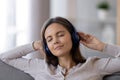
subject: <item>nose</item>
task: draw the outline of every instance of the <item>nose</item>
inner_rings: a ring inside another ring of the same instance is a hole
[[[53,44],[55,44],[59,43],[59,41],[57,37],[54,37],[53,42]]]

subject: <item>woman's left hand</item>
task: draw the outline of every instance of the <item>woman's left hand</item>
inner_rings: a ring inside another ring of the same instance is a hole
[[[99,40],[95,37],[89,34],[86,34],[82,32],[78,32],[78,33],[81,38],[80,43],[81,43],[87,47],[91,49],[98,50],[99,51],[103,51],[104,47],[105,47],[105,43],[103,43],[103,42]]]

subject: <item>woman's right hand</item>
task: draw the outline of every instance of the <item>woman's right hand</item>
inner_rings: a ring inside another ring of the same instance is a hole
[[[34,41],[33,43],[33,47],[37,52],[38,50],[41,55],[43,59],[45,56],[46,56],[42,45],[42,41],[38,40],[39,41]]]
[[[43,49],[42,44],[42,43],[39,39],[38,41],[34,41],[33,43],[33,47],[35,50],[39,50]]]

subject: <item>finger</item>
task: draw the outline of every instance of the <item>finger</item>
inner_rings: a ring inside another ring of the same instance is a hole
[[[85,36],[83,41],[85,41],[87,43],[91,42],[94,38],[94,37],[88,34],[87,33],[86,38]]]
[[[86,34],[82,32],[78,32],[79,35],[81,36],[85,36]]]
[[[82,32],[78,32],[79,36],[80,36],[81,40],[85,40],[86,34]]]
[[[85,35],[81,35],[83,41],[84,40],[86,41],[91,37],[87,34],[83,34]]]
[[[87,46],[87,43],[83,41],[80,41],[80,43],[86,46]]]
[[[78,33],[80,36],[81,40],[88,42],[92,40],[93,38],[93,36],[92,35],[81,32],[78,32]]]

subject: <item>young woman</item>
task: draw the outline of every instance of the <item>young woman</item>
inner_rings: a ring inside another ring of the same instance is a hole
[[[43,26],[41,38],[41,41],[36,41],[30,44],[19,47],[13,50],[9,51],[5,53],[0,56],[1,59],[8,64],[13,66],[25,72],[30,74],[35,80],[102,80],[103,75],[107,75],[115,72],[120,71],[120,47],[118,46],[117,46],[106,44],[98,40],[98,39],[91,35],[79,32],[77,33],[74,27],[67,19],[60,17],[55,17],[57,18],[52,18],[47,21]],[[80,51],[79,48],[80,43],[81,43],[87,47],[92,49],[100,51],[109,55],[111,55],[115,58],[103,58],[91,57],[87,59],[86,59],[82,56]],[[44,51],[43,53],[45,57],[43,58],[45,59],[26,59],[21,57],[24,56],[32,52],[36,51],[39,50]]]

